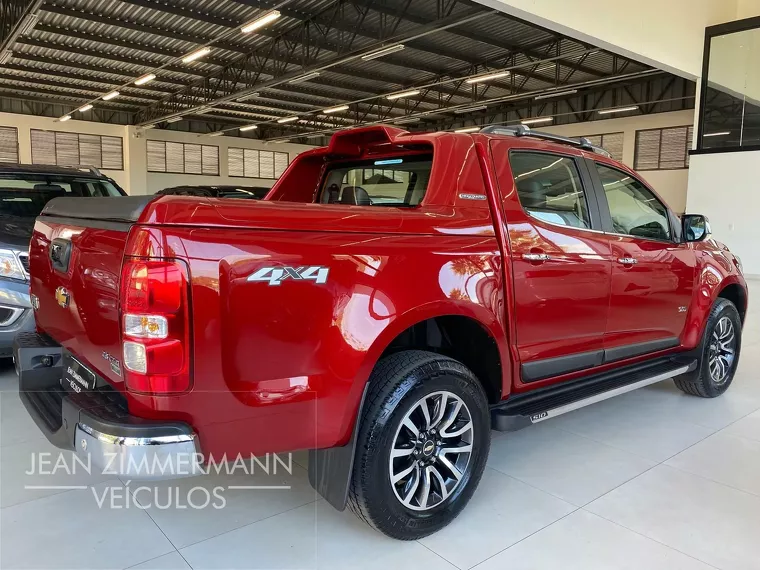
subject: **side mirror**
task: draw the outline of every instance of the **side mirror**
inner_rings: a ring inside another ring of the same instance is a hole
[[[682,215],[682,224],[684,241],[689,242],[696,242],[703,241],[709,238],[711,234],[711,230],[709,222],[705,216],[696,214]]]

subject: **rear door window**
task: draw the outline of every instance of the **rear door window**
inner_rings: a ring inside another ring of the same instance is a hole
[[[518,151],[510,153],[510,163],[519,199],[524,210],[531,216],[548,223],[579,228],[591,228],[587,199],[574,158],[547,153]]]
[[[400,207],[414,207],[421,203],[427,190],[432,166],[432,157],[428,155],[374,160],[337,165],[327,171],[321,186],[320,203],[371,206]]]

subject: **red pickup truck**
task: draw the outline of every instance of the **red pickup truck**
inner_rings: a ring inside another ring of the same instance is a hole
[[[52,200],[37,220],[30,250],[31,288],[38,332],[17,337],[15,355],[23,401],[40,428],[57,446],[89,454],[96,463],[118,456],[120,473],[135,478],[140,459],[194,457],[187,474],[198,473],[209,458],[309,449],[311,484],[336,508],[351,507],[362,519],[390,536],[408,540],[434,532],[450,522],[467,503],[479,482],[489,451],[490,429],[514,430],[670,377],[683,391],[712,398],[728,389],[737,366],[748,294],[739,259],[710,237],[706,218],[694,214],[677,217],[638,175],[589,143],[518,128],[488,127],[476,134],[424,133],[377,126],[336,133],[328,146],[300,154],[263,202],[167,196]]]

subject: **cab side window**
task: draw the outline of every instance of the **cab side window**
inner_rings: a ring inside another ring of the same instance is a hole
[[[581,228],[590,228],[591,226],[586,197],[575,161],[571,158],[553,154],[516,151],[510,154],[510,163],[519,199],[523,208],[530,216],[552,224]]]
[[[606,197],[612,219],[614,232],[637,237],[662,240],[671,240],[671,233],[667,208],[663,205],[655,195],[640,182],[626,173],[597,163],[596,166]]]

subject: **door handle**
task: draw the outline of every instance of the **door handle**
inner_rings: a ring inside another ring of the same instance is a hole
[[[618,257],[617,262],[624,265],[634,265],[637,263],[637,259],[636,259],[632,257],[622,257],[624,258],[619,258]]]
[[[522,253],[522,259],[527,261],[534,262],[542,262],[547,261],[552,259],[550,255],[545,253]]]

